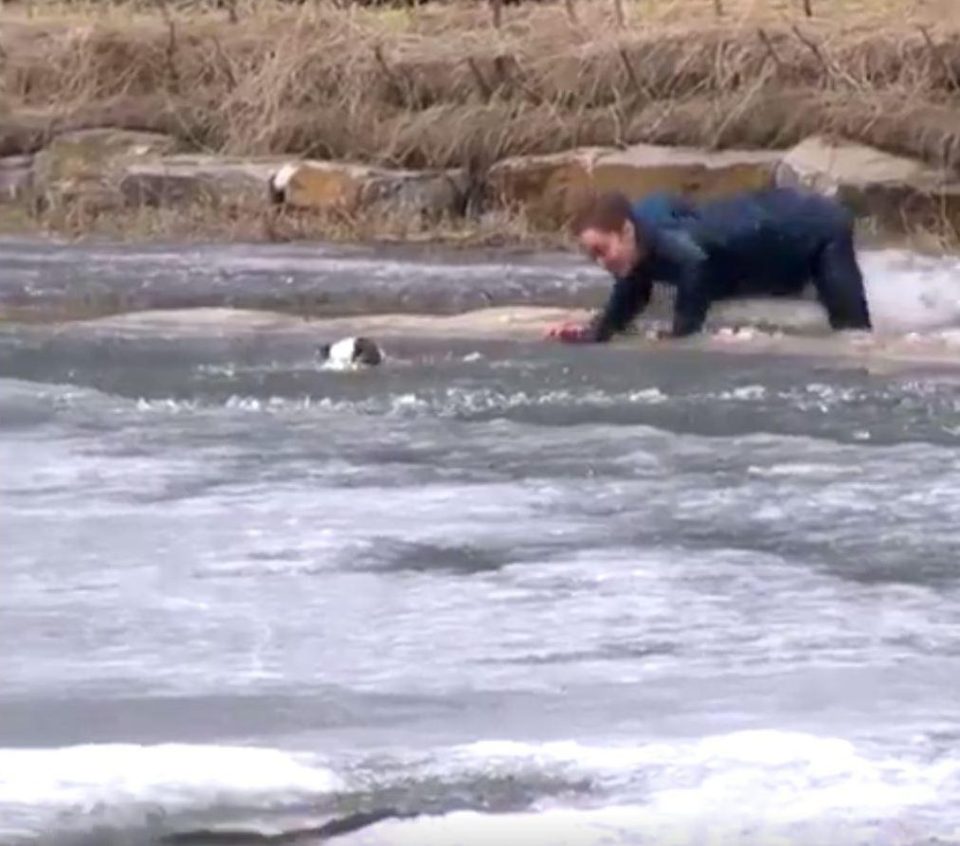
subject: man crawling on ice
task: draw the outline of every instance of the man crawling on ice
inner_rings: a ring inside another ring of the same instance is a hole
[[[679,338],[700,332],[713,301],[761,296],[798,297],[811,281],[834,330],[871,330],[871,326],[861,273],[855,256],[852,215],[833,199],[793,189],[781,188],[747,192],[695,206],[670,194],[654,194],[635,204],[619,192],[600,194],[587,203],[572,222],[572,229],[584,251],[614,277],[614,286],[604,309],[586,325],[566,324],[549,329],[547,337],[567,342],[604,342],[625,329],[650,301],[653,281],[677,287],[671,330],[662,335]]]

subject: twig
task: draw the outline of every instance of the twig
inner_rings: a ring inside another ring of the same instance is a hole
[[[624,67],[631,85],[634,89],[635,95],[638,99],[644,98],[648,100],[654,99],[651,94],[648,88],[640,81],[625,49],[621,47],[618,51],[618,54]]]
[[[543,97],[535,90],[528,85],[524,77],[523,69],[515,55],[506,56],[498,55],[494,60],[494,65],[501,79],[505,85],[515,85],[524,95],[531,104],[538,105],[543,103]]]
[[[769,56],[777,67],[778,71],[783,71],[783,65],[776,51],[772,42],[766,32],[762,28],[758,28],[758,34],[760,39],[763,43]]]
[[[575,0],[564,0],[565,9],[569,22],[575,26],[579,24],[575,8]]]
[[[484,99],[488,101],[492,98],[493,92],[490,86],[487,82],[475,60],[471,56],[466,59],[467,64]]]
[[[623,28],[625,25],[625,15],[623,5],[623,0],[614,0],[615,15],[618,27]]]
[[[723,137],[729,126],[734,125],[751,106],[754,99],[763,89],[769,79],[769,74],[761,73],[753,84],[747,91],[745,95],[738,105],[728,111],[724,117],[714,129],[710,149],[718,149]]]
[[[809,18],[813,18],[812,4],[812,0],[802,0],[804,15]]]
[[[832,78],[834,74],[831,68],[819,47],[812,41],[802,34],[796,25],[792,25],[791,29],[797,37],[813,54],[818,60],[828,78]]]
[[[405,104],[409,104],[411,98],[408,96],[409,92],[398,74],[389,65],[384,55],[380,44],[375,44],[373,48],[374,56],[379,66],[397,95]]]
[[[714,0],[713,4],[716,17],[722,17],[724,13],[722,2],[722,0]]]
[[[180,80],[176,65],[177,41],[175,24],[172,17],[167,20],[169,33],[166,55],[172,90],[176,92],[180,91]]]
[[[168,28],[168,38],[165,53],[168,74],[171,84],[171,88],[175,91],[179,91],[179,76],[176,67],[176,53],[177,45],[175,24],[166,0],[157,0],[158,5],[161,16],[166,23]]]
[[[490,0],[493,26],[498,29],[501,27],[502,21],[502,0]]]
[[[922,25],[917,25],[932,55],[941,65],[944,70],[951,85],[955,89],[960,88],[960,83],[953,68],[934,43],[926,27]]]
[[[220,62],[227,78],[228,88],[232,91],[236,89],[238,84],[229,59],[224,52],[221,42],[216,36],[212,36],[211,39],[214,45],[216,55]]]
[[[239,22],[239,18],[237,10],[237,0],[224,0],[224,3],[227,9],[228,17],[228,22],[232,24],[236,24]]]
[[[511,81],[511,77],[507,69],[504,55],[498,55],[493,58],[493,68],[496,81],[497,90],[507,89],[507,94],[509,97],[509,85]]]
[[[727,74],[724,62],[727,44],[726,39],[723,39],[717,43],[714,53],[715,68],[712,77],[720,91],[727,90],[728,84],[732,78],[737,76],[737,72],[735,68],[731,76]],[[739,86],[735,85],[732,87],[736,88]]]

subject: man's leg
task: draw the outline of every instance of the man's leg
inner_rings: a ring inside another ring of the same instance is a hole
[[[814,265],[813,280],[820,301],[827,311],[831,327],[835,330],[854,329],[871,329],[871,322],[861,273],[855,253],[852,230],[843,229],[834,236],[822,250]]]

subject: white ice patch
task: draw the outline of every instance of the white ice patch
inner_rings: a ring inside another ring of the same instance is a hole
[[[868,756],[847,740],[774,730],[757,730],[710,737],[687,743],[656,743],[632,747],[589,747],[572,741],[535,745],[506,741],[479,742],[456,750],[457,762],[496,771],[525,765],[573,776],[582,773],[611,790],[628,781],[634,783],[630,798],[611,807],[584,809],[542,807],[537,813],[493,815],[458,813],[412,821],[386,823],[344,839],[343,843],[429,846],[443,844],[523,843],[547,846],[601,844],[788,843],[839,846],[865,836],[869,842],[904,843],[933,833],[924,829],[920,813],[931,810],[948,832],[960,792],[960,762],[954,759],[929,764]]]
[[[894,332],[940,328],[960,324],[960,259],[950,256],[928,256],[894,250],[864,251],[860,256],[867,296],[875,329]]]
[[[880,821],[853,829],[827,820],[812,820],[794,833],[784,832],[780,826],[761,821],[741,824],[710,820],[703,821],[685,816],[668,821],[654,816],[645,808],[636,806],[613,806],[601,809],[583,810],[556,808],[537,813],[515,813],[492,815],[463,811],[436,817],[425,817],[410,821],[391,821],[336,840],[337,844],[356,846],[489,846],[493,844],[522,844],[526,846],[705,846],[761,846],[793,844],[797,846],[848,846],[852,843],[867,843],[885,846],[915,846],[928,830],[921,822],[893,820]],[[749,797],[742,797],[743,805],[749,806]],[[865,834],[876,839],[857,840]]]
[[[27,819],[32,828],[40,830],[98,810],[98,822],[120,821],[132,825],[159,811],[170,813],[194,811],[220,805],[257,806],[294,803],[329,794],[343,786],[331,770],[302,761],[290,754],[271,749],[204,745],[170,744],[147,746],[128,744],[104,744],[45,749],[0,749],[0,819]]]

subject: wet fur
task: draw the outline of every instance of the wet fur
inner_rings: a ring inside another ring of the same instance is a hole
[[[363,367],[371,367],[380,365],[384,359],[384,355],[378,344],[372,339],[362,336],[344,338],[334,343],[321,344],[317,349],[317,354],[322,362],[340,366]]]

